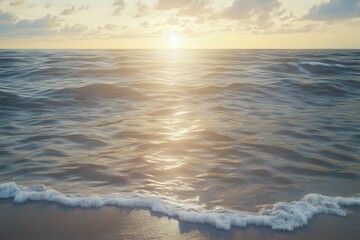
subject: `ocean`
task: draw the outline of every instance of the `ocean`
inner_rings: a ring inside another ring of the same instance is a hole
[[[360,204],[360,50],[0,50],[0,199],[9,198],[20,204],[29,200],[55,202],[64,206],[98,208],[104,206],[130,207],[144,209],[186,222],[209,224],[221,229],[254,225],[267,226],[273,229],[290,231],[306,225],[314,215],[329,214],[344,216],[348,213],[345,207]]]

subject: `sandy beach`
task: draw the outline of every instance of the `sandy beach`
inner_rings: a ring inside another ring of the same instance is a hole
[[[0,200],[0,240],[15,239],[100,239],[104,240],[117,239],[203,239],[241,239],[245,240],[270,239],[276,240],[285,239],[325,239],[329,240],[342,239],[360,239],[360,230],[358,226],[360,219],[360,207],[350,208],[351,212],[347,217],[327,216],[317,216],[305,227],[292,232],[276,231],[263,227],[233,228],[229,231],[220,230],[205,224],[196,224],[188,223],[151,213],[146,210],[138,210],[122,208],[108,207],[97,209],[85,209],[64,207],[60,205],[43,202],[19,204],[15,204],[8,200]]]

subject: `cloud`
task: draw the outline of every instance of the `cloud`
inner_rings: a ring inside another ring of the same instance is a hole
[[[124,0],[117,0],[113,3],[113,7],[115,7],[115,9],[113,11],[112,15],[120,15],[120,13],[124,10],[125,6],[125,4]]]
[[[302,19],[317,20],[324,20],[328,21],[335,20],[351,18],[360,17],[360,0],[329,0],[331,1],[321,3],[312,7],[309,11]]]
[[[187,7],[194,1],[192,0],[158,0],[158,4],[157,4],[156,8],[160,10],[167,10],[183,8]]]
[[[83,24],[76,23],[76,24],[69,26],[71,25],[67,25],[60,29],[60,32],[70,34],[78,34],[82,33],[88,29],[89,28],[85,25],[81,25]]]
[[[86,4],[81,6],[77,9],[79,10],[77,11],[86,10],[90,9],[90,5],[88,4]]]
[[[193,0],[191,4],[186,8],[179,10],[178,14],[181,15],[193,16],[197,16],[204,13],[210,13],[211,11],[212,10],[208,7],[209,3],[209,0]]]
[[[63,15],[71,15],[75,13],[76,12],[76,8],[73,6],[68,8],[67,8],[63,10],[60,14]]]
[[[280,33],[282,34],[287,33],[285,34],[294,33],[300,33],[311,32],[315,30],[318,26],[317,24],[307,24],[307,25],[296,28],[292,28],[290,27],[286,28],[286,27],[280,29],[275,33]]]
[[[149,10],[149,6],[142,2],[143,1],[138,1],[136,5],[137,12],[138,13],[134,16],[139,17],[143,16],[147,14]]]
[[[221,12],[220,17],[220,18],[235,19],[244,19],[249,18],[254,15],[260,16],[261,15],[270,15],[271,12],[275,9],[279,8],[280,4],[278,0],[235,0],[232,4],[232,5],[226,8]]]
[[[25,11],[20,8],[27,5],[33,0],[0,0],[0,4],[6,5],[6,10],[0,11],[0,38],[41,37],[46,38],[51,36],[80,37],[92,36],[102,38],[117,36],[125,36],[140,37],[159,36],[165,32],[175,31],[181,34],[194,37],[211,33],[230,32],[236,34],[286,34],[312,32],[326,32],[331,28],[336,29],[331,25],[324,25],[328,22],[320,22],[321,19],[326,21],[350,18],[355,18],[342,24],[359,24],[360,16],[360,0],[314,0],[312,5],[304,12],[284,3],[291,0],[163,0],[112,0],[107,3],[108,12],[103,14],[101,10],[98,15],[93,16],[96,21],[84,22],[91,13],[84,11],[91,7],[87,4],[73,3],[69,5],[52,5],[53,1],[46,0],[36,1],[38,9]],[[57,16],[51,15],[37,15],[37,19],[27,18],[46,10],[44,6],[48,7],[52,6],[51,12],[56,12]],[[111,14],[116,16],[121,15],[123,20],[119,25],[104,23],[114,23],[114,17],[110,17]],[[320,20],[318,21],[298,21],[303,19],[310,20]],[[10,7],[11,2],[14,6],[18,3],[19,7]]]
[[[115,30],[119,28],[119,26],[115,24],[105,24],[103,27],[103,29],[110,31],[111,31]]]
[[[50,8],[54,5],[53,4],[48,2],[45,4],[45,8]]]
[[[280,15],[279,13],[279,18],[280,16],[279,20],[282,22],[283,22],[294,19],[298,18],[294,15],[294,14],[293,12],[289,12],[289,13],[286,14],[288,15],[282,14]]]
[[[114,34],[115,33],[120,29],[120,26],[115,24],[109,23],[99,26],[95,29],[87,29],[90,31],[86,31],[83,35],[83,36],[100,38],[105,39],[103,38],[108,38]]]
[[[172,17],[168,18],[166,23],[170,25],[177,25],[179,23],[179,19],[175,17]]]
[[[16,22],[14,16],[10,17],[5,13],[6,18],[5,18],[3,13],[1,11],[0,15],[2,18],[7,20],[8,22],[0,21],[0,38],[23,37],[25,36],[30,37],[35,36],[48,35],[54,33],[56,33],[61,21],[58,17],[50,15],[49,14],[41,18],[35,19],[34,20],[22,19]]]
[[[14,22],[17,18],[14,14],[7,12],[3,12],[1,9],[0,12],[0,23],[10,22]]]
[[[183,34],[188,35],[190,35],[194,32],[189,28],[187,27],[183,29],[182,32]]]
[[[282,24],[281,26],[277,28],[267,29],[263,29],[254,33],[261,34],[287,34],[302,33],[306,33],[315,31],[318,27],[318,24],[309,24],[302,26],[293,26],[293,24],[291,23],[285,23],[287,24]]]
[[[24,2],[24,0],[16,0],[18,1],[14,1],[10,2],[10,5],[14,7],[17,6],[22,5]]]
[[[11,32],[14,28],[14,24],[17,18],[17,16],[13,14],[8,12],[4,12],[0,10],[0,38],[7,37],[9,32]]]
[[[58,17],[47,14],[45,17],[33,20],[28,20],[24,19],[17,22],[15,25],[16,28],[24,28],[28,29],[37,28],[54,28],[60,26],[60,21]]]
[[[63,10],[60,14],[63,15],[71,15],[79,11],[83,10],[87,10],[91,7],[87,4],[85,5],[83,5],[78,8],[74,7],[76,6],[71,6]]]
[[[145,28],[149,27],[149,22],[147,21],[143,21],[145,22],[142,22],[141,26]]]

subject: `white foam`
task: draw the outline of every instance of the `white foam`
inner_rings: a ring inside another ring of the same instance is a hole
[[[345,66],[340,64],[332,64],[319,62],[312,61],[308,62],[289,62],[288,64],[293,67],[294,67],[300,72],[306,75],[312,74],[302,66],[306,65],[314,66],[331,67],[336,67],[345,68]]]
[[[306,75],[312,74],[311,73],[299,65],[298,63],[290,62],[291,63],[287,63],[291,66],[297,68],[298,71]]]
[[[298,201],[288,202],[278,202],[271,206],[265,207],[258,212],[250,212],[227,209],[206,210],[204,209],[189,209],[167,202],[156,196],[137,194],[133,194],[121,195],[117,194],[88,196],[77,194],[64,194],[48,188],[43,185],[30,186],[28,187],[18,185],[13,182],[9,182],[0,184],[0,199],[12,198],[14,202],[19,203],[27,201],[42,201],[53,202],[73,207],[92,208],[99,208],[103,206],[146,208],[154,212],[159,213],[185,221],[195,223],[205,223],[215,226],[216,228],[228,230],[232,227],[245,227],[249,225],[266,226],[276,230],[286,230],[291,231],[295,229],[306,225],[313,216],[319,214],[330,214],[334,215],[345,216],[348,212],[341,206],[349,206],[360,205],[360,197],[333,197],[316,194],[308,194]]]
[[[305,65],[317,66],[332,67],[340,67],[342,68],[346,67],[340,64],[335,64],[325,63],[312,61],[310,62],[300,62],[300,64]]]

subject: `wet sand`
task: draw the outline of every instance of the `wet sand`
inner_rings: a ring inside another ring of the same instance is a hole
[[[0,240],[11,239],[11,240],[22,239],[90,239],[101,239],[105,240],[116,239],[170,239],[174,240],[181,239],[240,239],[244,240],[269,239],[279,240],[284,239],[324,239],[328,240],[343,239],[351,240],[360,239],[360,207],[354,207],[349,209],[352,213],[345,217],[329,216],[318,216],[311,220],[311,223],[304,228],[298,229],[292,232],[276,231],[263,227],[250,226],[246,228],[234,228],[229,231],[220,230],[205,224],[195,224],[183,222],[160,215],[154,214],[146,210],[138,210],[122,208],[106,207],[99,209],[85,209],[64,207],[56,204],[41,202],[34,203],[16,204],[8,200],[0,200]]]

